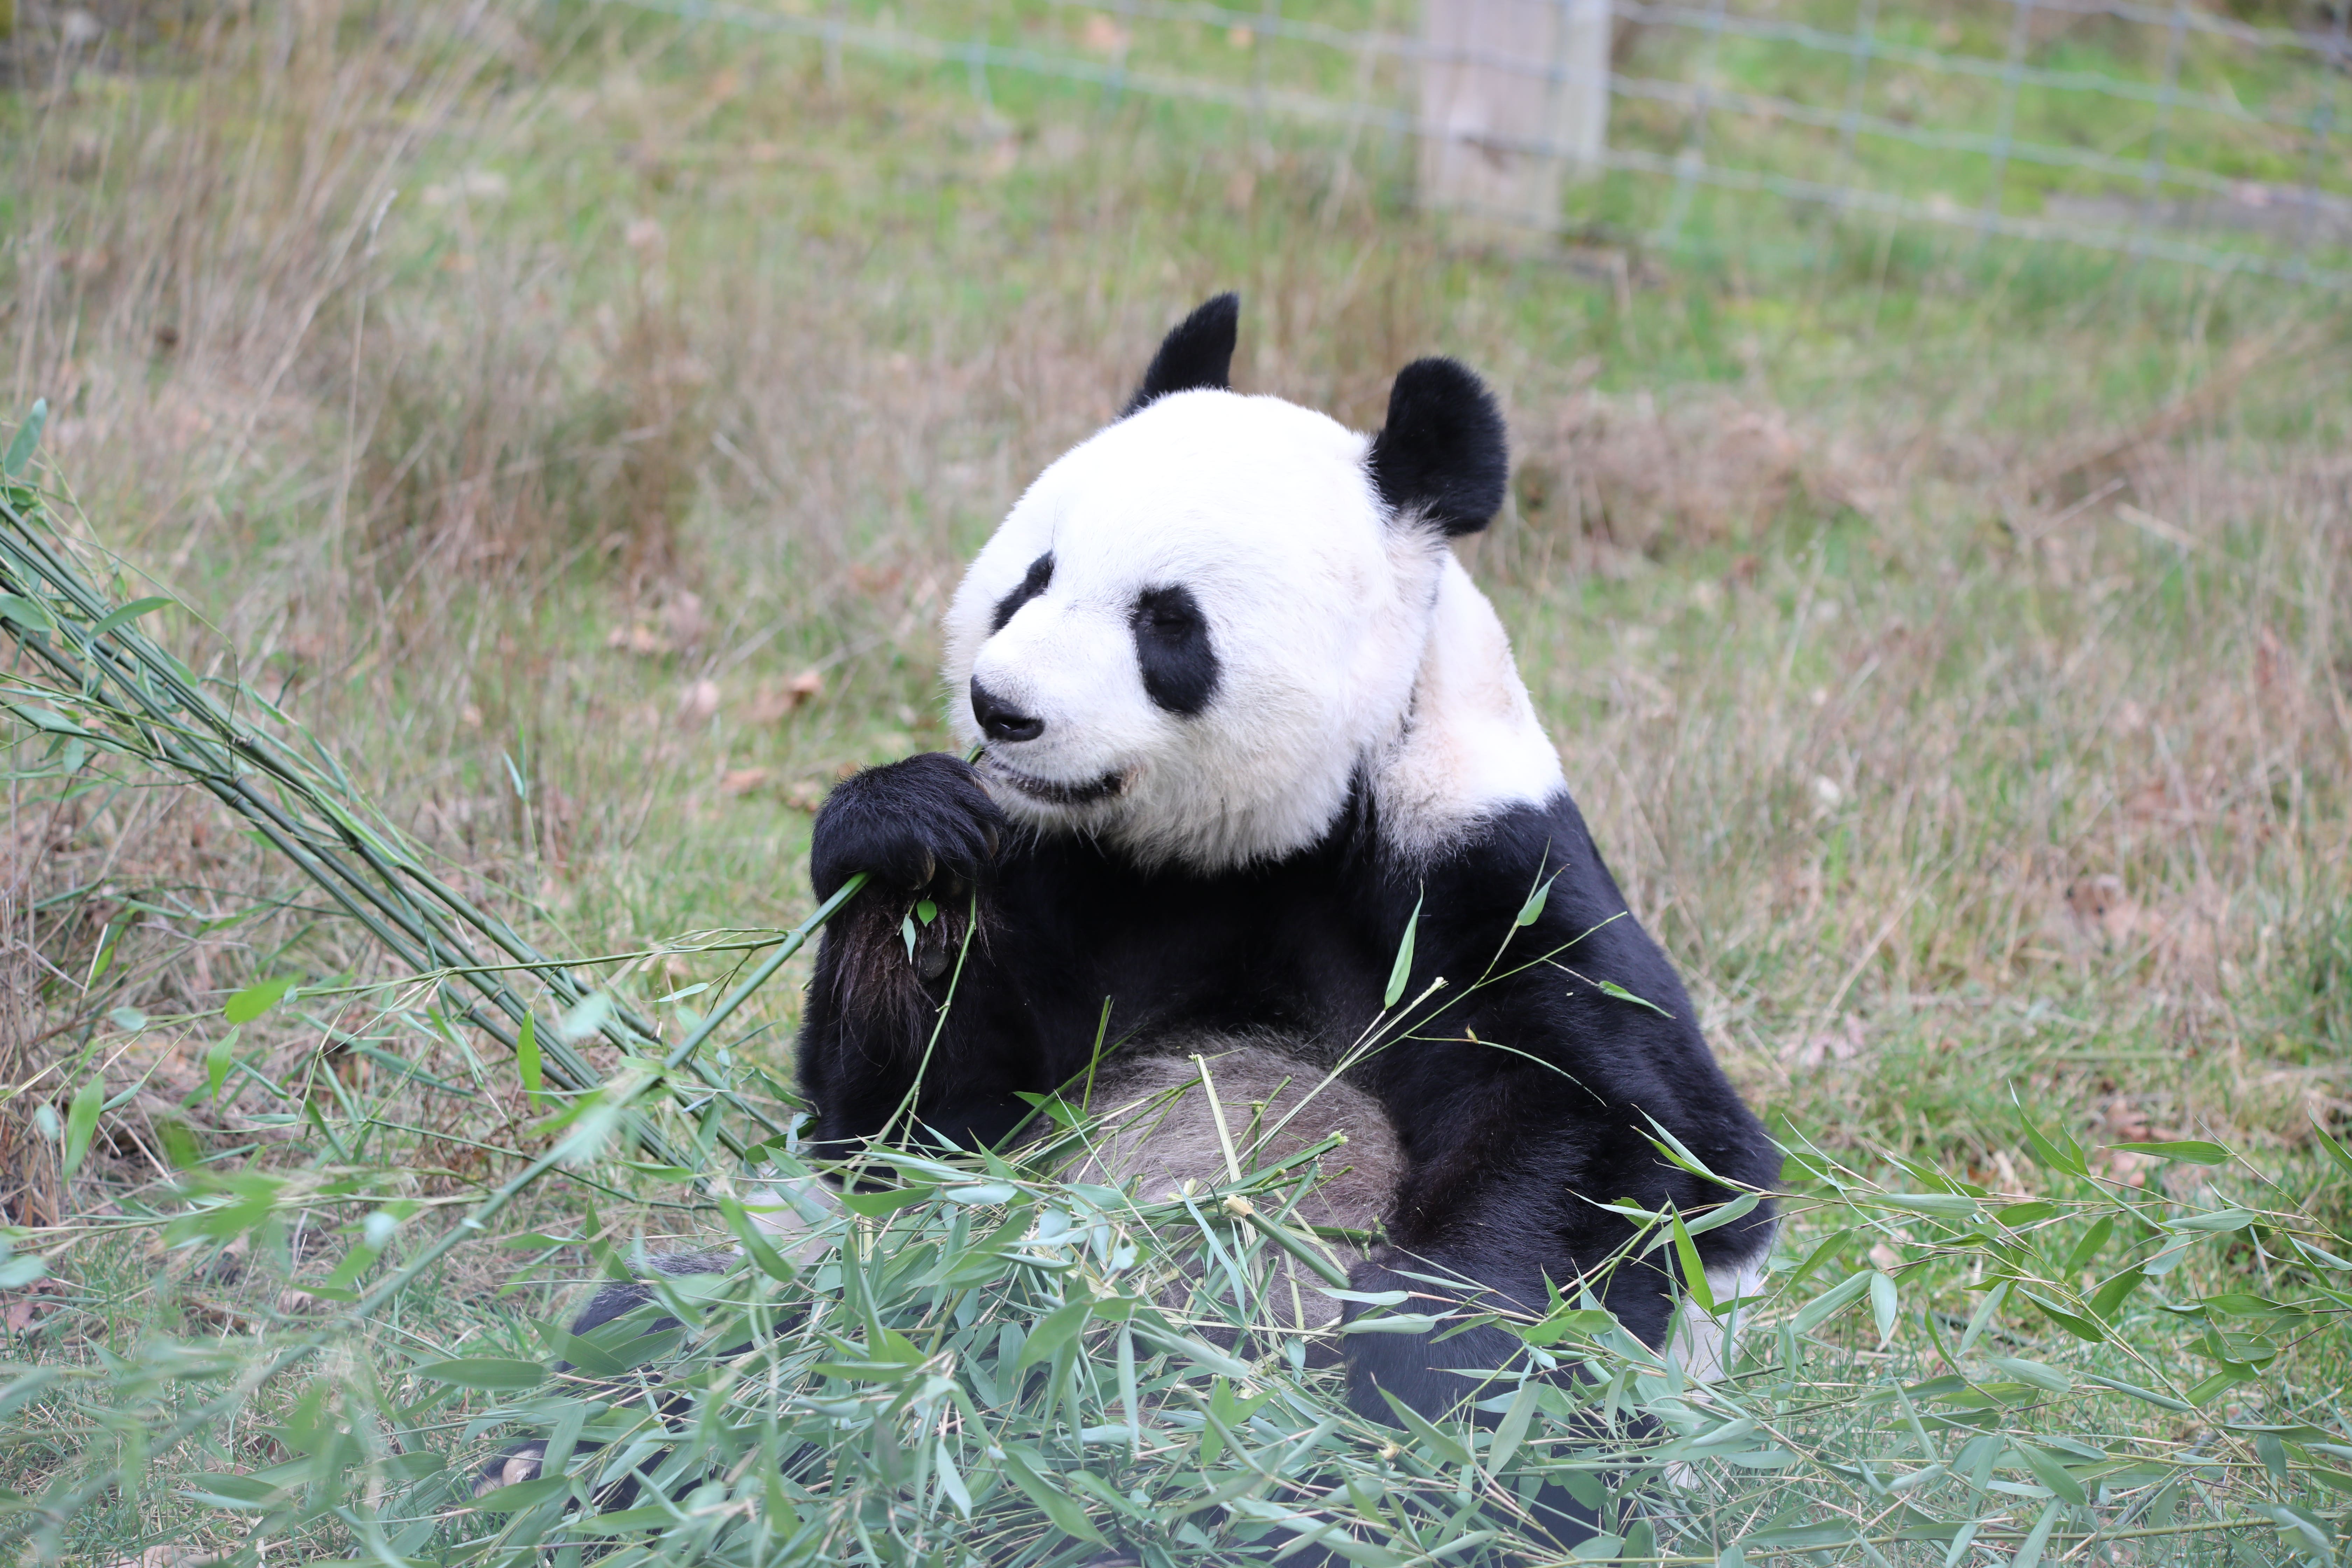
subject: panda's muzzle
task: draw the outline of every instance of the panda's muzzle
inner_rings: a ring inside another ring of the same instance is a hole
[[[992,741],[1013,743],[1034,740],[1042,734],[1045,727],[1043,719],[1022,713],[987,687],[975,676],[970,682],[970,697],[974,718],[985,736]]]
[[[1116,771],[1087,783],[1067,784],[1036,778],[1009,765],[992,751],[983,752],[977,769],[988,780],[1001,783],[1040,803],[1066,807],[1080,807],[1110,799],[1125,790],[1129,776]]]

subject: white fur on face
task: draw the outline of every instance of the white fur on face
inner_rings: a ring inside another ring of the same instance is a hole
[[[1391,520],[1365,471],[1366,439],[1323,416],[1273,398],[1196,390],[1162,398],[1072,450],[1040,476],[973,563],[947,616],[950,721],[966,745],[981,740],[968,692],[974,676],[1003,703],[1045,724],[1035,740],[991,743],[982,773],[1007,815],[1038,828],[1091,834],[1140,864],[1217,870],[1289,854],[1317,842],[1337,820],[1359,770],[1371,773],[1385,831],[1408,853],[1436,853],[1499,805],[1544,800],[1559,784],[1559,764],[1519,683],[1500,625],[1434,529]],[[1220,675],[1205,710],[1189,717],[1160,709],[1145,690],[1129,616],[1146,590],[1184,587],[1203,613]],[[994,609],[1045,553],[1055,558],[1051,584],[992,634]],[[1115,782],[1108,797],[1071,805],[1050,796]]]

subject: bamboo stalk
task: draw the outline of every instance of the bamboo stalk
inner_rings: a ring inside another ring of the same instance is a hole
[[[569,969],[435,875],[402,835],[359,795],[333,753],[247,685],[205,680],[136,628],[137,616],[90,582],[25,489],[0,490],[0,625],[47,679],[34,679],[20,668],[0,681],[0,702],[34,727],[78,739],[194,784],[245,820],[399,963],[417,974],[435,974],[434,992],[453,1016],[514,1049],[533,1005],[508,976],[526,972],[538,981],[559,1016],[587,996]],[[617,1005],[597,1032],[628,1056],[660,1058],[669,1094],[682,1106],[715,1092],[731,1110],[769,1135],[785,1130],[772,1114],[718,1082],[695,1054],[863,882],[859,878],[792,933],[675,1048],[665,1051],[654,1023]],[[533,1026],[549,1080],[575,1094],[597,1087],[598,1071],[553,1027]],[[632,1113],[631,1131],[665,1163],[691,1166],[642,1113]],[[299,738],[310,756],[250,721],[256,711]],[[719,1141],[737,1156],[751,1147],[744,1132],[721,1125]],[[34,706],[38,699],[83,712],[80,722]],[[518,967],[484,963],[485,946]],[[669,1080],[683,1071],[695,1085]]]

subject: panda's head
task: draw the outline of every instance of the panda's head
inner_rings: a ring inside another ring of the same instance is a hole
[[[947,616],[949,709],[961,739],[985,748],[980,769],[998,802],[1017,823],[1090,836],[1139,864],[1216,870],[1282,856],[1317,842],[1339,817],[1354,782],[1380,772],[1405,742],[1435,629],[1444,624],[1449,575],[1474,599],[1446,542],[1484,527],[1501,503],[1507,472],[1503,420],[1479,379],[1451,360],[1419,360],[1397,375],[1383,430],[1369,437],[1290,403],[1228,389],[1239,301],[1230,293],[1205,303],[1166,338],[1124,416],[1045,469],[973,562]],[[1507,706],[1526,702],[1482,598],[1465,613],[1501,651]]]

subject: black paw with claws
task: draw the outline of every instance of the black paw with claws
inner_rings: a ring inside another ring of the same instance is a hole
[[[819,899],[828,898],[855,873],[868,872],[881,885],[914,891],[929,888],[943,874],[968,881],[980,881],[1009,826],[971,765],[952,754],[933,752],[860,772],[834,789],[820,811],[812,830],[812,880]]]

